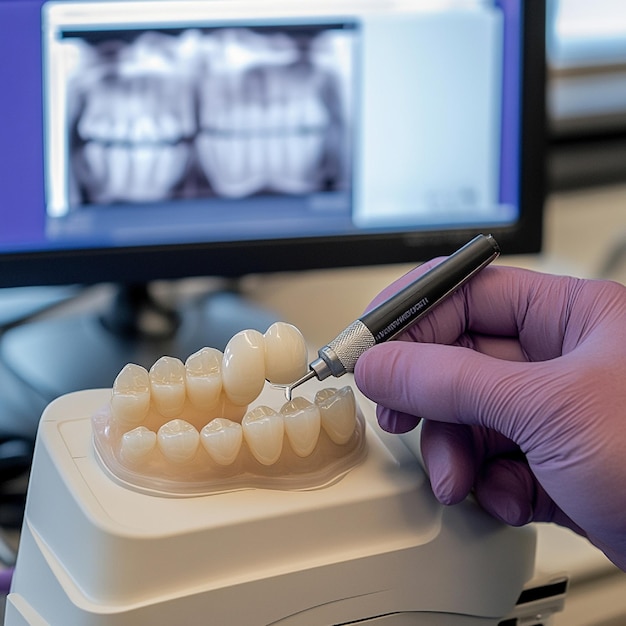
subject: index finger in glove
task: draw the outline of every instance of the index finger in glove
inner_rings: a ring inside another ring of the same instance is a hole
[[[486,268],[396,338],[402,340],[417,341],[425,343],[459,344],[480,350],[481,337],[492,337],[513,340],[519,345],[515,349],[506,348],[511,354],[518,353],[514,360],[547,360],[561,355],[568,321],[568,310],[578,281],[572,278],[546,275],[517,268],[493,266]],[[375,306],[395,293],[439,263],[443,259],[435,259],[413,270],[383,290],[372,302],[371,307]],[[496,356],[498,347],[493,349]]]

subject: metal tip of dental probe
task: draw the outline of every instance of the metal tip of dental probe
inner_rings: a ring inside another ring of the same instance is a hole
[[[294,388],[299,386],[314,377],[315,377],[315,370],[309,370],[306,374],[299,379],[287,385],[281,384],[270,383],[273,387],[280,388],[284,390],[285,396],[287,401],[291,401],[292,397],[292,393]]]

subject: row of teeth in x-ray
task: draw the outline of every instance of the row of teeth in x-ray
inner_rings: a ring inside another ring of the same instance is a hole
[[[162,357],[148,370],[130,363],[118,375],[113,385],[110,410],[111,429],[119,436],[119,456],[124,463],[134,466],[148,463],[160,455],[168,462],[177,465],[196,460],[204,453],[218,466],[233,465],[243,453],[249,453],[263,466],[275,465],[283,456],[285,441],[298,458],[306,458],[314,452],[323,433],[332,443],[343,446],[352,439],[357,423],[355,398],[350,386],[341,389],[327,388],[318,391],[313,401],[298,396],[277,409],[264,405],[253,406],[267,380],[276,384],[287,384],[300,377],[307,369],[307,349],[301,333],[289,324],[277,322],[263,334],[253,330],[242,331],[231,338],[223,353],[213,348],[204,348],[189,357],[185,363],[171,357]]]
[[[80,40],[68,38],[63,45],[81,58],[79,75],[68,83],[70,109],[73,113],[76,139],[70,146],[75,183],[88,202],[153,201],[177,195],[195,195],[203,183],[212,193],[226,197],[242,197],[259,192],[302,194],[339,183],[345,163],[347,61],[346,36],[326,31],[304,43],[284,33],[262,34],[238,27],[204,34],[191,30],[177,37],[149,32],[107,55]]]

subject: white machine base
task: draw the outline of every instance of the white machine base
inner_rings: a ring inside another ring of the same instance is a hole
[[[7,603],[5,625],[120,626],[253,625],[302,626],[356,623],[386,626],[494,626],[513,611],[520,592],[533,575],[536,537],[532,528],[514,529],[497,523],[470,501],[444,508],[435,501],[410,439],[387,435],[376,426],[373,407],[357,394],[367,422],[367,458],[341,479],[328,487],[305,491],[249,489],[188,498],[167,498],[136,492],[113,481],[100,467],[92,447],[90,416],[109,399],[109,389],[72,393],[53,402],[45,411],[40,424],[13,587]]]

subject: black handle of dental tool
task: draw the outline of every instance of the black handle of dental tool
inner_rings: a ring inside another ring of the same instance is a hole
[[[330,375],[337,377],[347,372],[352,372],[359,356],[374,345],[390,340],[403,330],[417,321],[500,255],[500,248],[493,236],[480,234],[443,261],[344,329],[335,339],[318,351],[318,357],[310,365],[308,374],[294,384],[292,388],[314,376],[322,381]]]
[[[372,334],[376,344],[389,340],[419,319],[470,279],[483,268],[500,255],[500,248],[492,235],[478,235],[450,256],[390,298],[359,318]]]

